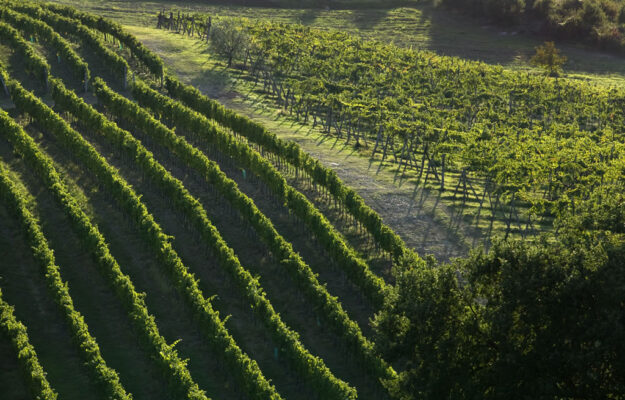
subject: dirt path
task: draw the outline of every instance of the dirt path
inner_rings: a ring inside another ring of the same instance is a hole
[[[469,248],[482,242],[479,234],[452,217],[450,209],[441,203],[437,192],[424,191],[405,180],[401,180],[389,168],[379,168],[379,164],[370,164],[369,160],[356,152],[351,148],[324,136],[320,132],[287,119],[274,109],[265,105],[233,80],[229,74],[208,61],[205,45],[194,40],[151,28],[127,26],[126,28],[147,46],[162,57],[170,71],[174,72],[185,82],[193,85],[207,95],[218,100],[223,104],[265,125],[283,139],[295,141],[307,152],[317,158],[326,166],[334,169],[345,183],[356,190],[374,210],[379,213],[387,224],[421,255],[432,254],[438,259],[444,261],[467,254]]]

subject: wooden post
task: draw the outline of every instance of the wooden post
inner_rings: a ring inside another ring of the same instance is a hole
[[[88,81],[87,72],[87,68],[85,68],[84,72],[84,76],[83,81],[84,79],[84,92],[86,93],[88,90]]]
[[[4,78],[0,73],[0,80],[2,84],[5,93],[9,98],[10,96],[8,89],[4,80]]]
[[[212,24],[212,19],[209,15],[207,22],[206,37],[206,41],[208,44],[210,32]]]
[[[127,87],[127,68],[128,67],[124,66],[123,75],[123,89],[126,89]]]
[[[445,170],[445,162],[446,154],[442,154],[442,158],[441,173],[441,190],[444,190],[444,186]]]

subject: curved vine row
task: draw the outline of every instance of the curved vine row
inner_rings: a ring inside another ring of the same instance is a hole
[[[35,34],[42,39],[49,43],[56,51],[58,55],[68,60],[69,64],[77,78],[84,79],[85,84],[90,79],[90,72],[87,64],[76,53],[71,47],[67,41],[63,38],[47,24],[31,17],[16,12],[3,6],[0,10],[0,18],[11,24],[14,27],[21,30],[26,33]]]
[[[0,22],[0,41],[8,44],[12,49],[20,54],[24,59],[26,63],[26,70],[45,83],[47,90],[48,78],[50,72],[50,68],[45,59],[38,54],[21,36],[17,30],[11,26],[3,22]]]
[[[52,389],[46,378],[46,374],[39,362],[37,354],[33,346],[30,344],[26,327],[14,317],[13,308],[3,300],[1,289],[0,291],[0,332],[4,333],[11,341],[16,352],[19,363],[28,382],[29,389],[34,397],[41,400],[57,400],[57,393]],[[6,177],[4,169],[0,165],[0,185],[4,186]]]
[[[161,95],[139,82],[130,87],[134,98],[141,105],[153,110],[177,126],[211,141],[217,145],[220,150],[259,176],[276,195],[301,217],[314,225],[316,235],[328,235],[324,239],[332,239],[327,233],[334,229],[320,212],[315,209],[302,194],[291,188],[273,166],[257,152],[238,140],[211,121],[165,96]],[[318,279],[308,265],[285,261],[284,266],[294,277],[305,293],[319,308],[321,316],[326,319],[360,356],[364,363],[379,376],[389,379],[396,377],[395,371],[376,354],[373,343],[365,338],[357,324],[350,319],[338,300],[330,295],[325,287],[319,283]]]
[[[131,123],[151,137],[158,143],[169,149],[188,165],[195,169],[227,199],[255,229],[279,260],[303,264],[304,262],[293,250],[291,244],[278,234],[270,220],[256,207],[253,201],[239,190],[236,183],[225,175],[216,163],[210,160],[202,153],[150,115],[135,103],[114,92],[101,79],[95,79],[93,84],[98,100],[116,116]],[[310,354],[301,343],[297,334],[287,326],[273,308],[260,285],[243,266],[230,248],[225,243],[206,215],[204,209],[188,217],[193,220],[218,256],[222,260],[222,264],[239,284],[248,300],[260,314],[267,327],[272,331],[272,335],[286,351],[287,357],[295,363],[295,368],[325,395],[340,399],[352,398],[356,392],[345,383],[335,377],[321,359]],[[167,182],[156,171],[153,177],[159,182]],[[139,152],[132,152],[132,158],[143,158]],[[188,210],[202,206],[189,204]],[[187,196],[181,190],[181,195]]]
[[[284,159],[294,166],[307,172],[314,182],[326,188],[336,200],[345,205],[346,209],[367,229],[377,243],[385,250],[392,254],[396,261],[409,254],[416,256],[411,250],[407,248],[403,241],[391,228],[384,224],[379,214],[369,207],[359,195],[352,189],[345,185],[334,171],[326,167],[302,150],[297,143],[284,141],[269,131],[261,124],[255,122],[249,118],[226,108],[218,102],[203,95],[194,87],[184,84],[174,77],[167,74],[165,78],[165,87],[171,97],[179,100],[189,107],[211,119],[247,138],[250,142],[254,143]]]
[[[43,21],[56,31],[64,35],[73,35],[77,37],[100,56],[105,59],[105,65],[115,74],[122,77],[124,86],[127,81],[127,75],[130,70],[129,66],[125,59],[107,47],[98,35],[81,23],[70,18],[64,17],[32,4],[22,3],[13,3],[9,2],[8,6],[33,18]]]
[[[41,152],[30,136],[24,134],[14,144],[18,150],[31,165],[51,191],[66,213],[80,237],[84,246],[93,254],[103,274],[126,309],[131,320],[135,325],[152,352],[153,356],[179,394],[191,400],[208,400],[204,393],[193,380],[186,366],[186,362],[180,359],[173,345],[168,345],[160,333],[153,317],[148,311],[143,294],[137,293],[130,278],[122,272],[120,266],[112,255],[103,236],[68,191],[49,158]],[[52,134],[62,142],[72,147],[74,155],[86,161],[87,166],[95,168],[100,167],[96,175],[102,182],[113,181],[117,183],[115,193],[132,193],[132,188],[120,179],[116,170],[112,169],[98,153],[75,131],[66,122],[34,95],[23,88],[20,84],[3,73],[13,101],[18,109],[30,115],[37,123],[40,128]],[[147,215],[142,215],[138,221],[147,221]]]
[[[182,101],[186,105],[242,135],[252,142],[257,144],[285,159],[296,167],[306,171],[316,183],[327,188],[332,195],[366,228],[381,247],[399,260],[404,256],[409,256],[414,260],[419,258],[407,248],[401,238],[383,223],[379,214],[372,210],[356,192],[342,183],[334,171],[325,167],[306,153],[295,143],[282,141],[260,124],[256,123],[250,119],[224,107],[217,102],[202,95],[195,88],[183,84],[170,75],[165,75],[165,86],[171,96]],[[162,60],[117,24],[62,5],[49,5],[48,8],[61,14],[74,17],[93,28],[108,32],[127,45],[151,70],[155,74],[162,70]],[[333,251],[329,253],[339,257],[340,263],[350,263],[357,269],[364,269],[366,275],[369,267],[354,254],[350,254],[346,246],[340,252]],[[376,278],[371,277],[369,285],[383,287],[383,279],[375,283]],[[342,239],[338,236],[331,239],[340,246]],[[154,70],[150,65],[157,65]]]
[[[129,400],[133,398],[123,387],[116,371],[108,366],[102,356],[96,340],[89,332],[88,327],[81,313],[75,309],[67,284],[62,279],[59,266],[56,265],[54,254],[50,248],[37,219],[28,209],[25,200],[0,165],[0,193],[11,212],[17,216],[28,240],[34,256],[41,266],[44,273],[48,288],[55,302],[59,307],[69,325],[80,353],[96,382],[109,399]],[[26,140],[26,134],[19,125],[12,120],[4,111],[0,110],[0,129],[12,144],[16,144],[22,140]],[[22,151],[19,144],[14,146],[23,158],[32,154]]]
[[[164,69],[164,65],[161,59],[144,46],[134,35],[128,33],[118,24],[105,18],[96,16],[82,12],[72,7],[51,3],[43,5],[48,9],[54,12],[79,21],[83,24],[89,27],[111,35],[118,39],[125,46],[131,50],[132,54],[145,64],[150,72],[159,78],[163,75]]]

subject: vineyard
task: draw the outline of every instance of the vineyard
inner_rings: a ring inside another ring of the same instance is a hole
[[[239,29],[242,40],[237,49],[215,46],[229,68],[240,71],[238,79],[245,81],[298,122],[320,128],[324,134],[351,146],[372,160],[393,165],[398,175],[411,174],[417,188],[439,191],[442,199],[467,225],[474,226],[486,235],[494,232],[530,240],[553,226],[553,221],[604,184],[609,185],[618,179],[622,156],[623,109],[625,98],[622,91],[527,73],[510,72],[498,67],[360,39],[338,31],[327,32],[297,25],[230,17],[222,18],[198,14],[171,13],[159,16],[157,27],[205,40],[207,31]]]
[[[259,125],[223,107],[167,72],[161,59],[115,23],[62,6],[19,2],[3,2],[0,9],[1,76],[3,101],[13,103],[2,114],[2,253],[9,257],[1,272],[3,298],[16,309],[2,302],[2,325],[19,357],[10,356],[28,378],[26,385],[9,384],[18,398],[25,389],[40,398],[161,398],[248,398],[261,399],[302,398],[387,398],[383,381],[397,379],[396,371],[377,352],[368,321],[379,310],[393,280],[392,268],[422,262],[364,201],[332,172],[292,144],[283,141]],[[287,182],[281,171],[290,170],[309,191],[305,194]],[[319,210],[331,204],[335,211],[327,215]],[[51,340],[58,344],[52,352],[45,344]]]
[[[449,384],[449,376],[422,375],[423,387],[410,386],[414,367],[434,370],[447,362],[445,351],[468,356],[478,372],[495,365],[503,371],[511,357],[484,361],[471,352],[474,346],[487,355],[495,345],[483,346],[480,339],[497,331],[497,321],[524,321],[529,294],[519,287],[484,276],[506,258],[535,259],[552,267],[562,261],[536,252],[504,248],[496,241],[492,260],[482,253],[446,265],[416,252],[335,172],[291,141],[283,140],[264,125],[222,105],[170,72],[161,58],[116,22],[55,3],[0,0],[0,398],[73,399],[409,399],[401,391],[452,398],[461,379],[462,362],[452,365],[459,381]],[[223,63],[286,115],[348,145],[372,160],[392,164],[398,173],[413,176],[415,187],[440,193],[441,201],[482,234],[524,239],[559,248],[559,237],[539,237],[543,233],[596,229],[602,231],[599,246],[570,253],[573,258],[593,265],[560,281],[605,287],[612,296],[589,296],[570,305],[573,296],[563,289],[569,316],[597,315],[622,306],[620,274],[609,274],[621,261],[622,212],[614,216],[623,184],[624,91],[574,83],[360,39],[337,31],[323,31],[287,24],[162,11],[154,17],[154,26],[208,43]],[[598,355],[579,376],[598,376],[606,397],[618,398],[622,340],[597,339],[592,331],[578,345]],[[489,286],[496,282],[519,297],[515,317],[499,319],[496,307],[507,298]],[[423,329],[409,341],[411,348],[435,348],[432,360],[426,353],[414,362],[396,349],[411,329]],[[576,376],[561,378],[576,389],[558,398],[583,398],[594,387]],[[489,376],[489,387],[462,398],[506,398]],[[596,335],[621,334],[622,319],[610,317]],[[422,321],[440,316],[444,323],[411,323],[403,307],[416,307]],[[217,41],[232,28],[240,45],[226,50]],[[562,278],[547,265],[530,284]],[[573,348],[566,317],[560,319],[566,349]],[[524,355],[542,352],[523,341]],[[574,234],[586,243],[595,243],[592,234]],[[518,385],[544,390],[527,379]],[[453,348],[455,338],[462,336],[460,349]],[[449,393],[436,392],[439,380]],[[544,306],[562,307],[557,299]]]

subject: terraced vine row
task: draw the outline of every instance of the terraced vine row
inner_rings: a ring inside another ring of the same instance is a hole
[[[61,6],[6,1],[0,8],[0,42],[7,44],[50,89],[55,105],[54,111],[1,69],[0,75],[17,109],[29,117],[39,129],[50,134],[94,176],[141,233],[142,239],[154,252],[169,276],[169,284],[176,287],[196,316],[205,338],[227,361],[227,368],[236,377],[250,398],[278,400],[282,397],[264,376],[257,363],[240,348],[225,326],[225,322],[199,287],[198,281],[189,271],[172,245],[172,238],[165,233],[136,192],[123,178],[70,123],[98,134],[126,154],[164,192],[171,202],[192,224],[223,267],[239,285],[242,295],[260,317],[273,339],[284,349],[295,370],[315,388],[317,397],[354,400],[359,394],[349,383],[337,378],[321,359],[311,354],[300,342],[298,333],[287,326],[267,298],[258,280],[245,269],[209,218],[201,203],[190,194],[181,181],[173,177],[131,133],[118,127],[50,74],[50,66],[14,27],[31,37],[39,39],[65,60],[84,87],[92,86],[101,104],[118,118],[129,122],[180,158],[184,164],[198,171],[208,184],[214,186],[254,229],[283,268],[290,272],[318,312],[329,323],[376,379],[396,379],[396,372],[377,354],[374,344],[364,336],[359,326],[349,316],[338,299],[330,294],[307,263],[277,231],[272,223],[220,168],[204,154],[149,113],[148,108],[168,122],[175,122],[185,134],[198,135],[216,144],[220,151],[259,176],[282,202],[311,228],[318,240],[371,301],[380,307],[387,290],[387,284],[375,275],[319,210],[300,193],[289,185],[272,164],[249,144],[238,139],[221,124],[239,133],[233,124],[219,115],[202,115],[159,93],[133,76],[130,93],[145,109],[110,89],[103,79],[91,76],[90,68],[72,48],[67,39],[75,40],[101,58],[112,76],[122,76],[123,87],[127,86],[131,65],[99,36],[108,35],[127,48],[147,69],[133,71],[152,80],[160,77],[174,99],[173,83],[177,84],[200,102],[210,102],[164,72],[162,61],[117,24]],[[110,251],[105,238],[69,192],[52,161],[10,116],[1,115],[0,121],[11,127],[8,139],[52,194],[69,218],[84,247],[92,253],[103,275],[119,299],[169,383],[173,394],[191,399],[207,399],[173,346],[167,344],[145,302]],[[68,322],[77,336],[85,358],[92,370],[95,379],[110,398],[130,398],[123,388],[115,371],[107,367],[80,314],[72,309],[72,301],[62,281],[52,253],[34,217],[21,213],[23,225],[31,235],[36,255],[46,270],[52,294],[64,311]],[[297,167],[332,174],[298,149],[278,141],[273,150],[289,152]],[[396,235],[395,243],[383,245],[399,261],[408,251]],[[375,221],[376,214],[371,211],[369,227],[380,232],[377,237],[393,238],[394,233]],[[265,129],[245,120],[242,130]],[[342,194],[347,190],[339,181],[327,178]],[[263,140],[276,140],[268,131],[258,135]],[[360,198],[347,194],[348,201],[358,204]],[[366,206],[353,207],[364,216]]]

